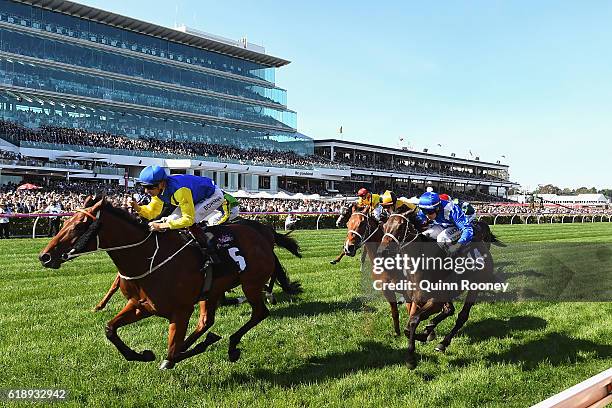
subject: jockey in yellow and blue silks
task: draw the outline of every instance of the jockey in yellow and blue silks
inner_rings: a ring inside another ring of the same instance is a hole
[[[139,215],[149,220],[156,218],[161,214],[164,204],[169,204],[178,207],[164,222],[153,222],[149,224],[151,231],[161,231],[167,229],[187,228],[207,220],[214,211],[222,204],[224,199],[222,190],[214,184],[212,180],[206,177],[191,175],[167,175],[164,169],[158,166],[147,166],[140,172],[139,181],[147,193],[152,196],[151,203],[141,206],[133,200],[130,204]]]
[[[473,237],[473,229],[469,220],[461,208],[451,201],[441,200],[438,194],[434,192],[425,192],[419,199],[419,211],[416,217],[424,224],[433,224],[423,234],[437,241],[440,246],[447,254],[451,255],[458,251],[465,244],[470,243]]]

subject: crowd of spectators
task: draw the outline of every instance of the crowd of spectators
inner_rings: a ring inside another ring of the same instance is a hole
[[[148,137],[142,137],[134,138],[115,135],[105,132],[94,132],[82,129],[55,127],[45,125],[36,130],[30,129],[14,123],[0,120],[0,135],[4,135],[13,142],[19,143],[23,141],[105,148],[138,152],[151,152],[187,158],[202,159],[213,158],[220,161],[232,161],[243,164],[304,167],[321,166],[332,166],[331,162],[318,156],[312,155],[301,155],[291,151],[268,150],[260,148],[241,148],[229,145],[189,141],[165,140]]]
[[[0,202],[9,208],[15,213],[41,213],[50,205],[56,206],[64,212],[70,212],[82,206],[87,196],[91,195],[104,194],[113,205],[127,209],[127,203],[135,193],[142,193],[136,189],[125,190],[125,187],[114,184],[84,181],[55,181],[50,183],[43,188],[27,190],[20,190],[16,184],[10,183],[0,187]],[[240,200],[240,210],[247,212],[337,212],[345,205],[345,200],[315,200],[281,199],[249,198]]]
[[[18,189],[16,184],[9,183],[0,187],[0,225],[0,238],[8,234],[9,227],[7,214],[54,213],[68,213],[82,207],[87,197],[91,195],[103,194],[114,206],[130,210],[129,202],[135,193],[142,192],[132,189],[126,191],[124,187],[117,184],[112,184],[87,181],[51,181],[42,188],[28,190],[24,189]],[[341,209],[355,198],[351,197],[315,200],[307,199],[239,198],[241,212],[270,212],[293,213],[302,212],[325,213],[339,213]],[[544,215],[555,214],[578,215],[582,214],[597,215],[612,215],[612,209],[588,207],[576,208],[572,209],[558,206],[542,206],[530,204],[473,202],[477,215]],[[49,234],[53,235],[60,228],[60,217],[52,217],[49,226]]]
[[[495,205],[491,204],[476,204],[474,207],[479,215],[525,215],[529,214],[542,215],[569,214],[603,214],[612,215],[612,209],[597,207],[578,207],[574,208],[555,206],[546,206],[542,207],[538,205],[534,206],[527,204],[515,205],[499,204]]]
[[[477,174],[466,171],[461,171],[445,166],[435,167],[431,162],[425,161],[420,162],[414,161],[409,164],[405,161],[400,161],[393,163],[389,160],[382,160],[374,161],[373,156],[360,154],[358,158],[354,158],[340,154],[337,154],[333,161],[337,163],[347,165],[355,169],[370,170],[389,171],[401,173],[422,174],[468,178],[473,179],[482,179],[496,181],[504,181],[500,178],[487,173]]]
[[[15,143],[20,143],[21,141],[68,145],[120,150],[131,152],[147,152],[174,157],[221,161],[230,161],[235,163],[274,166],[289,166],[310,168],[314,166],[332,167],[349,166],[356,169],[375,170],[458,177],[497,181],[501,179],[490,174],[476,174],[466,171],[460,171],[447,167],[431,167],[429,162],[414,162],[409,165],[404,161],[393,164],[387,161],[374,163],[371,157],[361,155],[358,162],[339,154],[335,158],[333,162],[321,156],[313,155],[301,155],[293,151],[266,149],[262,147],[239,147],[235,145],[174,139],[162,139],[146,136],[131,137],[117,135],[103,131],[92,131],[83,129],[43,125],[34,130],[12,122],[0,120],[0,136],[4,136]]]
[[[134,193],[141,193],[140,188],[126,190],[125,187],[118,184],[103,183],[99,181],[76,181],[52,180],[46,182],[43,187],[29,190],[17,188],[18,184],[10,183],[0,186],[0,202],[16,213],[33,213],[42,212],[50,205],[58,206],[62,211],[70,212],[82,206],[87,196],[103,194],[116,206],[128,208],[127,203]],[[305,199],[240,198],[240,210],[246,212],[337,212],[349,201],[355,199],[353,197],[331,199],[325,198],[319,200]],[[593,213],[612,213],[612,210],[596,208],[569,208],[558,206],[545,206],[510,203],[499,200],[495,203],[473,200],[484,193],[463,193],[450,194],[455,198],[473,203],[479,214],[525,214],[529,213],[546,214]]]

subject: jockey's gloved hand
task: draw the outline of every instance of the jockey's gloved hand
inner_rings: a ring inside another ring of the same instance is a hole
[[[153,232],[162,232],[167,231],[170,227],[168,223],[164,222],[150,222],[149,225],[149,230]]]

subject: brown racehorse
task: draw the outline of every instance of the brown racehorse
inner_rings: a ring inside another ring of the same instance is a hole
[[[347,223],[348,232],[343,249],[343,254],[350,257],[354,257],[358,249],[363,246],[366,254],[372,264],[376,255],[378,245],[381,241],[383,234],[383,229],[379,222],[373,216],[369,214],[368,208],[360,208],[353,204]],[[390,306],[393,323],[394,333],[397,337],[401,334],[400,329],[398,304],[397,306],[396,292],[386,290],[382,292]],[[393,276],[387,271],[377,274],[372,270],[371,274],[372,280],[380,280],[384,282],[393,282],[397,280],[397,277]],[[407,292],[398,291],[397,293],[401,293],[407,301]]]
[[[449,300],[449,292],[428,292],[421,289],[419,283],[424,280],[431,282],[437,282],[448,281],[454,271],[446,269],[428,269],[416,268],[408,277],[413,284],[415,289],[410,294],[412,301],[409,321],[405,331],[409,341],[407,362],[410,368],[415,368],[417,364],[415,340],[432,340],[435,336],[434,330],[437,324],[454,313],[454,306]],[[392,214],[389,218],[384,227],[385,232],[378,250],[378,255],[393,256],[398,253],[408,254],[415,258],[442,258],[446,256],[437,243],[419,232],[420,224],[413,213],[406,214]],[[480,254],[484,254],[485,268],[480,272],[480,278],[484,281],[493,281],[493,260],[489,250],[491,243],[500,246],[506,246],[491,233],[487,224],[486,228],[478,225],[472,244],[472,248],[476,248]],[[478,290],[468,290],[463,306],[451,331],[436,347],[437,351],[444,352],[454,337],[468,319],[470,311],[476,301],[478,294]],[[423,334],[417,335],[416,330],[419,323],[435,314],[438,313],[426,327]],[[458,291],[451,297],[458,297],[462,291]]]
[[[255,229],[241,225],[228,226],[234,236],[232,258],[241,265],[242,272],[229,272],[214,278],[206,300],[201,305],[201,314],[195,331],[185,340],[189,319],[193,311],[193,305],[198,302],[204,281],[204,277],[200,270],[203,261],[200,249],[193,245],[189,237],[178,231],[151,234],[146,224],[142,224],[128,213],[100,199],[96,201],[89,199],[85,206],[65,222],[63,227],[40,254],[39,258],[44,267],[57,269],[64,262],[80,255],[95,251],[107,251],[121,275],[120,289],[128,300],[126,306],[106,325],[106,336],[126,359],[132,361],[152,361],[156,358],[151,351],[136,352],[124,343],[117,334],[117,329],[153,315],[169,319],[168,351],[166,359],[160,364],[160,369],[171,369],[176,363],[205,351],[207,347],[220,339],[218,335],[210,332],[205,341],[190,349],[191,345],[213,325],[217,306],[220,299],[227,290],[240,285],[252,309],[251,318],[230,337],[228,353],[230,361],[235,361],[241,356],[237,345],[246,333],[269,315],[263,299],[262,290],[276,270],[282,266],[273,251],[272,245]],[[299,248],[292,238],[284,237],[278,244],[299,256]]]
[[[290,281],[284,268],[278,268],[275,272],[265,290],[266,299],[272,304],[276,304],[276,300],[272,292],[275,282],[278,281],[283,291],[287,294],[294,295],[302,292],[300,283],[296,281],[294,282]],[[259,232],[273,245],[278,245],[278,241],[283,241],[285,236],[277,233],[271,226],[260,223],[258,221],[245,219],[237,219],[234,223],[251,226]],[[93,311],[99,311],[104,309],[114,294],[119,290],[120,280],[120,276],[118,273],[108,291],[95,307]],[[292,248],[292,253],[296,253],[296,256],[301,257],[299,253],[299,248]],[[221,301],[221,305],[228,300],[224,297]],[[290,241],[288,244],[291,245]]]

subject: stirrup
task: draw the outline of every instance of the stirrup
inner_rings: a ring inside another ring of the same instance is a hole
[[[204,275],[204,282],[199,296],[199,300],[207,300],[209,292],[212,286],[213,276],[213,267],[212,263],[208,261],[205,261],[201,271]]]

